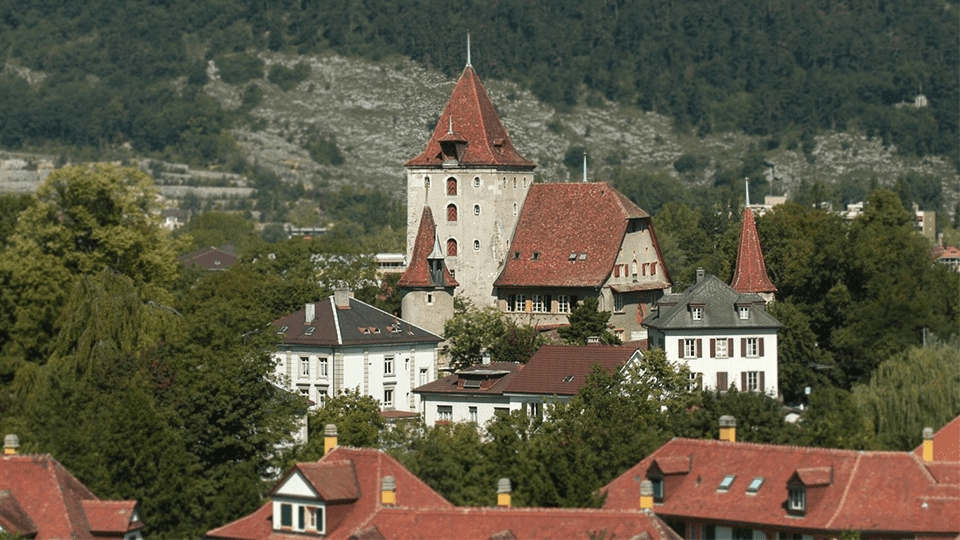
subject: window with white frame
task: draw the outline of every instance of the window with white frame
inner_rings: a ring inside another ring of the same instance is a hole
[[[481,187],[481,181],[479,177],[475,177],[473,180],[473,185],[476,189],[477,188]]]
[[[624,329],[620,328],[618,328],[613,330],[613,332],[614,336],[622,342],[624,341],[625,333]]]
[[[430,178],[429,176],[425,176],[424,179],[424,187],[426,188],[430,188],[431,182]]]
[[[691,372],[688,376],[688,390],[698,390],[702,388],[703,373],[699,373]]]
[[[480,241],[477,239],[476,238],[473,242],[473,248],[475,252],[479,252],[481,247],[480,245]]]
[[[692,319],[698,321],[703,319],[704,306],[691,306],[691,311]]]
[[[755,337],[750,338],[746,338],[745,345],[746,345],[745,356],[750,357],[759,357],[759,338]]]
[[[394,356],[386,356],[384,359],[384,375],[394,375]]]
[[[319,359],[319,377],[328,377],[328,359],[324,357]]]
[[[742,320],[748,320],[749,318],[749,306],[738,306],[738,310],[739,318]]]
[[[519,312],[526,312],[525,298],[525,294],[516,294],[515,297],[514,307],[514,311]]]
[[[317,393],[317,401],[319,406],[321,407],[325,406],[326,399],[328,394],[326,389],[319,389]]]
[[[451,422],[453,418],[452,415],[452,406],[437,406],[437,422]]]
[[[433,293],[427,293],[425,296],[425,301],[427,305],[433,305],[434,297],[433,298]]]
[[[567,295],[558,295],[558,313],[570,313],[570,297]]]
[[[726,358],[729,356],[728,345],[728,339],[724,338],[720,338],[715,340],[715,356],[718,358]]]
[[[310,373],[309,366],[310,362],[309,361],[309,357],[300,357],[300,378],[308,378]]]
[[[478,408],[475,406],[470,406],[468,410],[469,417],[469,421],[475,423],[479,422],[478,421]]]
[[[481,210],[480,205],[476,204],[473,209],[474,209],[474,214],[475,216],[479,216],[481,214]]]
[[[544,300],[544,296],[539,294],[534,294],[532,297],[532,312],[539,313],[546,312],[545,304]]]
[[[759,391],[759,372],[755,371],[746,372],[746,378],[745,391]]]
[[[419,373],[419,385],[425,385],[427,382],[428,373],[428,369],[426,368],[420,368]]]
[[[313,502],[306,504],[296,502],[274,501],[273,530],[291,530],[297,532],[310,532],[325,533],[325,506],[319,502]]]
[[[696,358],[697,354],[696,339],[683,339],[683,358]]]
[[[395,389],[391,388],[384,389],[383,406],[386,407],[392,407],[394,402],[394,390]]]
[[[517,203],[513,203],[513,215],[515,215],[515,217],[518,213],[518,207]]]
[[[788,506],[788,510],[792,512],[799,513],[805,512],[805,490],[801,487],[789,487]]]
[[[614,311],[618,313],[622,313],[624,311],[624,307],[623,294],[615,292],[613,294]]]

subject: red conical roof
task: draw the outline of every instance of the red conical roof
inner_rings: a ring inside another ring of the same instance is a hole
[[[745,208],[736,265],[731,286],[734,290],[743,293],[777,292],[776,288],[772,283],[768,276],[752,212],[749,208]]]
[[[449,100],[423,153],[405,163],[405,167],[420,167],[441,166],[450,156],[445,157],[441,142],[458,146],[457,160],[461,166],[498,166],[534,168],[536,164],[522,157],[513,146],[503,125],[479,78],[471,66],[467,64]]]
[[[429,287],[434,286],[430,273],[429,259],[435,250],[436,239],[435,224],[431,209],[426,205],[423,210],[412,254],[412,258],[406,270],[398,282],[399,287]],[[459,285],[450,274],[445,264],[443,264],[443,287],[455,287]]]

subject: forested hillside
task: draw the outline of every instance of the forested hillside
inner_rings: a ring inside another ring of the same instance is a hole
[[[94,153],[108,145],[130,142],[138,152],[162,152],[202,164],[237,160],[235,145],[225,129],[245,114],[244,108],[228,112],[198,89],[207,81],[207,60],[215,60],[225,81],[239,84],[263,75],[264,63],[251,53],[260,50],[317,53],[328,51],[377,59],[395,53],[453,75],[464,65],[465,33],[473,33],[474,64],[485,77],[517,80],[550,105],[563,109],[578,103],[597,104],[603,98],[672,116],[679,128],[701,135],[732,129],[766,137],[774,148],[788,136],[810,146],[816,130],[856,128],[910,155],[938,154],[958,161],[958,5],[952,2],[868,0],[788,2],[765,0],[701,2],[678,0],[580,2],[562,1],[485,2],[262,0],[188,2],[183,0],[62,2],[1,0],[0,5],[0,45],[7,61],[0,82],[0,147],[13,148],[50,144],[86,147]],[[921,92],[930,101],[928,107],[895,106],[912,103]],[[298,74],[278,71],[270,76],[278,84]],[[251,89],[244,102],[256,103],[256,89]]]

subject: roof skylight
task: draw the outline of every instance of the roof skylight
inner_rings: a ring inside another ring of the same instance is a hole
[[[718,491],[726,491],[730,488],[736,477],[736,475],[726,475],[718,487]]]
[[[765,479],[764,477],[755,477],[751,482],[746,491],[747,493],[754,494],[758,492],[763,483]]]
[[[564,383],[568,383],[572,381],[574,377],[574,375],[567,375],[563,380]]]
[[[277,334],[280,335],[284,334],[288,330],[288,326],[284,325],[278,330]]]
[[[316,327],[311,326],[307,328],[304,334],[305,336],[309,336],[313,334],[315,332],[316,328]]]

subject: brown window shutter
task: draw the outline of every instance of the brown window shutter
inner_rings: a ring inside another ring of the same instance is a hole
[[[679,347],[679,351],[678,358],[682,359],[683,357],[684,359],[684,342],[683,338],[678,340]]]
[[[741,372],[741,386],[739,390],[742,392],[746,390],[746,383],[747,373],[745,372]]]
[[[763,356],[764,354],[764,340],[762,337],[758,339],[759,345],[758,343],[759,352],[759,356]]]
[[[746,357],[746,338],[741,338],[741,355],[742,357]]]
[[[716,355],[716,341],[713,337],[710,340],[710,357],[715,359]]]
[[[620,267],[619,265],[615,265],[614,268],[614,277],[619,277],[620,275]]]
[[[765,372],[761,371],[760,373],[759,371],[759,386],[760,392],[765,393]]]
[[[650,275],[656,275],[656,267],[657,263],[656,262],[652,262],[650,268],[651,268]]]
[[[734,342],[733,338],[728,338],[728,357],[734,357]]]
[[[697,358],[701,358],[702,356],[702,339],[697,338],[696,343],[696,354]]]
[[[717,387],[718,391],[726,391],[728,387],[727,380],[727,372],[717,372]]]

